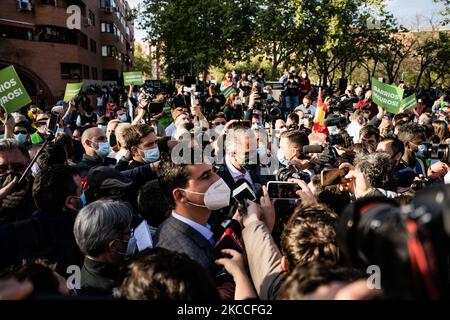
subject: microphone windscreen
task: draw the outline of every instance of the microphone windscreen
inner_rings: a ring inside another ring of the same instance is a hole
[[[314,153],[322,153],[324,149],[321,145],[305,145],[307,146],[303,146],[303,153],[309,153],[307,154]]]

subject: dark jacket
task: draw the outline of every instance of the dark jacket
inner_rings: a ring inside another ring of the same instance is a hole
[[[100,157],[92,157],[86,154],[84,154],[82,160],[76,164],[76,168],[79,170],[81,178],[85,178],[87,175],[90,169],[97,166],[105,166],[114,165],[116,164],[116,160],[111,158],[107,158],[107,157],[103,159]]]
[[[91,294],[108,295],[112,295],[112,291],[115,286],[118,279],[119,273],[119,268],[115,266],[85,258],[83,266],[81,270],[81,289],[83,294]]]
[[[249,170],[253,185],[251,185],[255,194],[258,200],[262,195],[262,186],[266,184],[268,181],[273,180],[273,176],[262,176],[260,173],[261,166],[256,169]],[[209,222],[213,229],[214,230],[224,221],[229,218],[231,218],[234,213],[231,205],[227,207],[213,212],[211,215]],[[234,180],[227,166],[224,164],[222,165],[217,165],[215,169],[218,175],[223,179],[230,189],[232,194],[234,189],[238,186]]]
[[[4,267],[13,264],[20,263],[24,259],[31,260],[37,258],[44,258],[51,264],[57,263],[55,270],[63,276],[67,276],[67,267],[71,265],[76,265],[81,266],[83,262],[83,256],[76,243],[73,230],[76,214],[61,211],[47,212],[37,210],[30,219],[6,225],[0,227],[0,251],[2,254],[0,261],[0,267]]]
[[[155,236],[156,247],[161,247],[170,250],[184,253],[208,270],[213,277],[216,276],[220,269],[215,263],[216,259],[220,258],[212,244],[198,232],[185,223],[171,216],[170,216],[159,227]]]

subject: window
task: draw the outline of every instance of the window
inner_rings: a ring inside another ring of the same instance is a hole
[[[96,41],[92,39],[90,39],[90,51],[94,53],[97,53],[97,50]]]
[[[115,7],[115,5],[114,0],[100,0],[100,8],[111,7]]]
[[[106,33],[114,33],[116,28],[113,23],[106,22],[102,22],[101,25],[101,32]]]
[[[93,67],[92,68],[92,79],[94,80],[98,80],[98,73],[97,68]]]
[[[33,40],[33,30],[29,28],[22,28],[10,26],[2,25],[0,25],[0,38],[8,38],[26,40]]]
[[[78,44],[78,32],[80,31],[74,30],[70,30],[66,28],[57,27],[51,26],[36,26],[35,33],[35,37],[37,41],[61,43]]]
[[[86,49],[87,51],[88,49],[88,37],[84,34],[80,32],[78,32],[78,43],[81,47]]]
[[[116,57],[117,51],[117,49],[113,46],[108,45],[104,45],[103,47],[102,45],[102,56],[105,57]]]
[[[92,26],[95,26],[95,15],[90,9],[89,12],[88,16],[91,22]]]
[[[66,80],[80,80],[81,78],[81,64],[63,63],[61,63],[61,79]]]
[[[56,6],[56,0],[40,0],[40,3],[45,5],[49,5]]]
[[[90,67],[86,65],[83,65],[83,79],[90,79]]]

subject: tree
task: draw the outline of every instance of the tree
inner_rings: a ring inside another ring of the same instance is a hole
[[[143,51],[141,46],[137,45],[135,47],[135,69],[143,72],[144,76],[148,78],[152,78],[151,77],[152,70],[151,57],[145,55]]]
[[[241,59],[250,52],[254,38],[252,34],[257,6],[255,0],[228,0],[224,1],[204,0],[193,1],[185,0],[144,0],[142,8],[142,15],[139,23],[148,33],[147,39],[163,43],[163,53],[167,67],[168,77],[179,77],[183,75],[196,75],[201,71],[204,75],[203,79],[206,79],[206,74],[210,66],[218,65],[226,59],[233,61]]]
[[[298,52],[297,55],[307,57],[313,68],[320,77],[323,85],[333,78],[337,70],[340,69],[342,77],[347,77],[356,67],[357,61],[363,58],[364,43],[363,39],[367,34],[367,16],[366,9],[368,5],[378,8],[382,8],[383,1],[379,0],[366,1],[358,0],[316,0],[306,1],[296,0],[297,5],[296,22],[300,29],[304,30],[306,35],[304,40],[307,47],[307,52]]]
[[[277,76],[278,68],[282,63],[286,63],[291,60],[291,56],[301,48],[304,49],[306,44],[303,40],[305,36],[304,31],[296,25],[295,21],[296,11],[296,5],[295,1],[289,0],[284,1],[270,0],[261,0],[259,4],[259,9],[256,21],[257,48],[253,52],[263,54],[268,57],[271,62],[271,77],[273,80]]]

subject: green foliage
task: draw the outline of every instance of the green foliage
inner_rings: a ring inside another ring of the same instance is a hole
[[[143,72],[145,77],[149,79],[150,79],[151,75],[151,57],[149,57],[145,56],[140,46],[136,46],[135,49],[135,70],[138,70]]]

